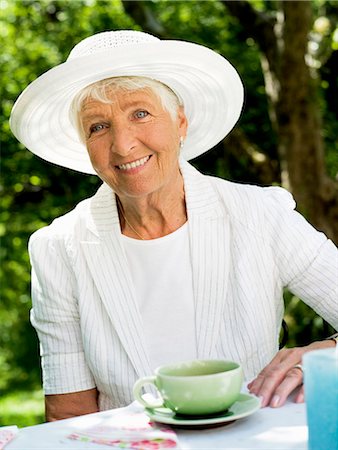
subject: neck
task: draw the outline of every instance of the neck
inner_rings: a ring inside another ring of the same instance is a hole
[[[184,190],[183,179],[180,173],[179,177],[173,184],[161,190],[145,196],[135,198],[121,195],[117,197],[117,203],[122,233],[127,236],[138,239],[147,240],[162,237],[171,233],[178,229],[185,223],[187,219]]]

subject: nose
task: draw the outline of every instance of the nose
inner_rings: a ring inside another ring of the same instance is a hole
[[[120,121],[122,122],[115,123],[111,130],[112,138],[111,151],[116,154],[120,156],[127,156],[137,144],[137,139],[135,130],[133,126],[129,124],[124,121]]]

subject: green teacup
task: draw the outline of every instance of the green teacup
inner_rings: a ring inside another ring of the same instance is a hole
[[[243,381],[243,374],[241,366],[237,363],[231,361],[215,360],[196,360],[180,363],[162,366],[155,370],[155,375],[141,378],[135,383],[133,391],[135,399],[148,408],[152,409],[164,406],[179,414],[190,415],[205,415],[218,413],[227,409],[236,401],[239,395]],[[143,386],[153,384],[156,388],[160,396],[160,400],[151,402],[146,400],[141,393]]]

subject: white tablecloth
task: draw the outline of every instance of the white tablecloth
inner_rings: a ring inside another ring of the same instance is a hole
[[[307,449],[307,433],[305,405],[288,402],[285,406],[278,408],[262,408],[250,416],[218,428],[202,430],[187,430],[175,429],[179,439],[180,449],[185,450],[243,449],[272,450],[289,450],[293,449],[302,450]],[[6,450],[64,450],[81,449],[102,450],[112,448],[104,445],[93,444],[70,440],[66,437],[76,428],[99,424],[102,419],[120,413],[124,409],[117,409],[60,421],[38,425],[21,429],[15,439],[6,446]]]

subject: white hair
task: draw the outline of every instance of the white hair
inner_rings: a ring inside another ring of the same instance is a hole
[[[166,85],[156,80],[147,77],[131,76],[123,76],[104,79],[87,86],[77,93],[72,102],[70,108],[70,120],[79,133],[81,140],[84,141],[85,133],[80,118],[80,114],[84,102],[89,98],[108,104],[113,102],[109,95],[110,91],[120,89],[130,92],[147,89],[154,93],[161,102],[163,108],[170,114],[174,120],[177,116],[178,107],[183,106],[182,101],[174,91]]]

